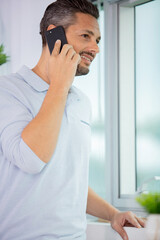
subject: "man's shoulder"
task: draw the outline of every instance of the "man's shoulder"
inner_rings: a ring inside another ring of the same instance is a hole
[[[7,74],[9,75],[4,75],[0,76],[0,89],[3,90],[1,89],[6,89],[7,88],[8,89],[11,84],[12,86],[12,81],[14,77],[14,74]]]
[[[14,90],[18,90],[20,85],[24,83],[23,78],[17,73],[12,73],[5,75],[1,75],[0,78],[0,90],[5,90],[9,91],[14,92]]]
[[[12,73],[5,75],[1,75],[0,78],[0,85],[1,87],[15,83],[16,83],[16,79],[18,81],[20,78],[18,74],[16,73]]]
[[[23,95],[23,91],[24,93],[26,88],[25,85],[24,87],[25,83],[21,77],[18,73],[11,73],[11,74],[0,76],[0,91],[1,99],[2,97],[4,102],[6,98],[7,102],[9,98],[10,99],[15,99],[22,100],[24,99]]]

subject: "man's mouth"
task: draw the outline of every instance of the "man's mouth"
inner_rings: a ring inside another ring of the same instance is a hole
[[[91,54],[84,53],[82,55],[81,53],[81,58],[84,59],[85,62],[90,64],[93,60],[94,58],[93,54],[89,53]]]
[[[90,62],[91,62],[91,58],[90,60],[89,58],[85,56],[81,56],[81,58],[85,59]]]

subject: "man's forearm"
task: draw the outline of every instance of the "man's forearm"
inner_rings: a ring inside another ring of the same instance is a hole
[[[35,118],[25,127],[22,133],[22,138],[24,141],[41,160],[47,163],[50,159],[55,149],[59,133],[62,119],[66,101],[67,97],[67,93],[63,92],[56,91],[55,87],[50,86],[43,103],[39,112]]]
[[[110,204],[108,203],[103,199],[99,196],[89,187],[88,192],[87,209],[87,211],[86,212],[91,215],[101,218],[105,220],[111,220],[115,214],[119,212],[119,211]]]
[[[65,44],[60,53],[61,40],[57,40],[54,47],[51,56],[48,48],[44,47],[42,55],[46,56],[45,61],[41,59],[38,64],[36,72],[38,72],[39,66],[41,67],[42,62],[45,62],[45,79],[50,85],[47,93],[40,110],[36,117],[28,124],[21,134],[24,141],[33,151],[40,159],[46,163],[50,161],[56,146],[60,129],[67,97],[70,86],[71,86],[75,76],[78,64],[80,63],[81,59],[80,55],[76,53],[71,45]]]

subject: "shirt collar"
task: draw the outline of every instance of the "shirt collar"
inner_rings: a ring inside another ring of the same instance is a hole
[[[40,92],[47,91],[49,87],[49,84],[47,83],[36,74],[30,69],[26,66],[24,66],[26,65],[22,66],[20,70],[17,73],[22,76],[25,81],[33,88],[37,91]]]

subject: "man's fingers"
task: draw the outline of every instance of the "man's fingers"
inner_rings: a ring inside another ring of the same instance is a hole
[[[139,222],[137,217],[132,213],[131,213],[129,214],[128,215],[126,219],[128,220],[129,224],[130,223],[134,226],[138,228],[141,228],[141,226]]]
[[[136,217],[137,220],[142,227],[145,227],[145,221],[143,221],[143,219]]]
[[[117,231],[122,238],[124,240],[128,240],[128,236],[126,232],[121,225],[117,224],[113,224],[112,227],[115,231]]]
[[[73,48],[73,46],[68,44],[65,44],[62,49],[61,54],[65,56],[66,56],[69,51],[69,50]]]
[[[79,54],[75,54],[73,58],[73,61],[77,63],[77,65],[81,62],[81,58]]]
[[[73,58],[76,53],[73,48],[70,48],[67,54],[67,57],[69,60]]]
[[[54,48],[52,52],[52,55],[55,56],[59,55],[61,44],[61,40],[58,39],[55,43]]]

